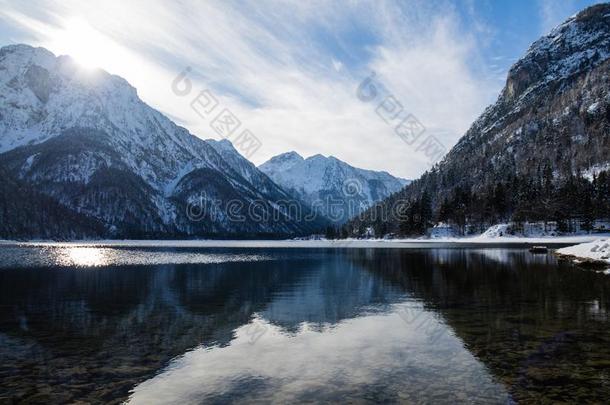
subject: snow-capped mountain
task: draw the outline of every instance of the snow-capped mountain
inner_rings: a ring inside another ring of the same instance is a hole
[[[327,218],[322,215],[316,215],[311,210],[310,205],[299,197],[288,192],[277,184],[266,174],[239,153],[230,141],[226,139],[221,140],[207,139],[206,142],[214,148],[225,162],[236,172],[249,181],[255,188],[260,193],[266,198],[277,203],[277,208],[283,212],[292,214],[294,218],[308,222],[309,227],[315,230],[323,229],[328,223]]]
[[[258,167],[275,182],[295,197],[308,203],[314,209],[335,223],[342,223],[379,201],[398,191],[407,184],[407,180],[395,177],[387,173],[356,168],[332,156],[326,157],[319,154],[305,159],[296,152],[289,152],[275,156]]]
[[[309,233],[313,225],[290,218],[278,205],[276,200],[285,198],[285,194],[254,167],[242,170],[219,154],[214,147],[180,127],[139,99],[136,90],[123,79],[100,70],[83,69],[67,56],[57,57],[45,49],[20,44],[0,48],[0,165],[16,180],[51,198],[73,212],[102,222],[110,234],[126,236],[177,235],[220,235],[233,234],[248,235]],[[261,214],[250,220],[252,203]]]
[[[432,219],[444,221],[453,219],[462,226],[467,223],[487,224],[507,220],[552,220],[560,223],[568,218],[604,217],[607,203],[607,191],[596,176],[610,167],[610,4],[600,4],[586,9],[572,17],[532,44],[523,57],[510,68],[506,83],[495,104],[489,106],[439,164],[382,204],[387,210],[401,201],[410,206],[432,205]],[[348,226],[350,230],[360,230],[378,224],[370,210]],[[393,216],[382,228],[392,232],[398,231],[400,220]]]

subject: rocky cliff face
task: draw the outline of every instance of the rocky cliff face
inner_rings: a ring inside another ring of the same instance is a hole
[[[68,210],[103,224],[105,236],[142,237],[163,236],[184,236],[298,234],[312,232],[312,224],[291,217],[279,207],[276,200],[286,195],[253,166],[248,172],[238,170],[208,143],[192,135],[140,100],[135,89],[121,78],[99,70],[83,70],[68,57],[56,57],[45,49],[16,44],[0,49],[0,164],[11,178],[50,198]],[[74,237],[60,232],[55,237]],[[252,205],[258,212],[252,219]],[[10,231],[1,236],[11,237]]]
[[[390,212],[399,200],[410,203],[427,194],[438,219],[443,201],[458,200],[458,205],[471,204],[471,198],[457,198],[455,194],[482,195],[499,186],[503,194],[519,193],[515,183],[532,182],[546,182],[545,187],[559,188],[573,177],[592,178],[610,166],[610,5],[604,4],[588,8],[559,26],[548,35],[533,43],[523,58],[510,69],[506,84],[496,103],[487,108],[444,159],[430,171],[376,209]],[[375,210],[370,210],[350,225],[352,229],[373,225]],[[398,216],[391,214],[387,224],[390,230],[398,230]],[[514,214],[514,207],[508,207],[507,216]]]
[[[449,153],[437,170],[445,172],[452,170],[474,169],[478,180],[514,173],[533,174],[541,160],[549,160],[555,175],[564,177],[588,169],[597,164],[605,164],[608,160],[607,108],[610,104],[608,59],[610,55],[610,5],[600,5],[586,10],[557,27],[551,33],[532,44],[525,56],[510,69],[506,85],[496,103],[487,109]]]

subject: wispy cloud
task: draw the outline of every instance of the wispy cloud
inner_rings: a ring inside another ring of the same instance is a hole
[[[145,101],[178,120],[199,137],[208,138],[214,135],[205,122],[188,108],[188,102],[171,93],[170,84],[176,74],[186,66],[192,66],[194,84],[200,88],[209,88],[265,143],[255,157],[258,164],[275,154],[291,150],[307,155],[318,153],[336,156],[358,166],[387,171],[407,177],[415,177],[427,168],[427,159],[406,146],[374,112],[355,97],[355,90],[359,82],[374,69],[395,96],[449,147],[459,138],[485,106],[493,100],[498,89],[497,78],[480,74],[478,67],[481,32],[489,33],[482,21],[474,32],[465,29],[453,7],[445,7],[440,2],[331,2],[323,1],[191,2],[109,1],[92,3],[70,0],[60,2],[48,0],[32,3],[4,2],[0,17],[20,32],[19,40],[48,47],[57,54],[66,52],[57,45],[57,37],[70,19],[81,18],[104,39],[109,57],[99,64],[112,73],[122,75],[135,86]]]
[[[551,30],[553,28],[562,22],[573,13],[576,7],[576,1],[572,0],[555,1],[551,0],[540,0],[538,1],[541,24],[541,34],[548,34]]]

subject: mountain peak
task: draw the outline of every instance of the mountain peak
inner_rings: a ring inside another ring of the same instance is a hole
[[[86,69],[69,56],[56,56],[48,50],[21,44],[0,47],[0,82],[5,102],[0,108],[2,116],[11,118],[0,121],[0,130],[4,134],[0,139],[0,151],[4,151],[33,142],[41,142],[60,133],[62,129],[72,128],[78,125],[88,127],[94,120],[98,126],[103,121],[96,121],[95,117],[101,114],[117,128],[135,129],[141,122],[146,121],[149,110],[139,98],[136,90],[124,79],[100,69]],[[46,126],[37,128],[35,132],[22,130],[36,123],[32,118],[43,120]],[[21,114],[10,114],[11,103],[16,103],[21,106]],[[152,135],[152,131],[146,130],[141,132],[140,138],[144,138],[146,134]],[[167,119],[158,119],[168,128]]]
[[[10,44],[12,45],[7,45],[0,48],[0,58],[6,54],[11,53],[16,53],[24,55],[39,55],[45,57],[50,57],[55,58],[55,55],[50,51],[45,48],[41,47],[34,47],[30,45],[26,44]]]
[[[597,66],[610,57],[610,4],[600,4],[588,8],[570,18],[533,43],[528,49],[525,55],[510,68],[505,88],[502,94],[506,99],[511,100],[526,94],[534,88],[569,77],[580,72],[584,68],[588,66]]]
[[[270,159],[271,160],[298,160],[302,160],[304,159],[301,155],[294,151],[290,151],[275,156]]]
[[[219,152],[224,151],[238,153],[234,146],[228,139],[224,139],[218,140],[210,138],[211,139],[206,139],[205,142],[206,142],[212,146],[216,150]]]
[[[268,174],[268,172],[275,172],[287,170],[292,167],[304,161],[304,158],[296,152],[290,151],[275,156],[259,166],[259,169]]]
[[[76,79],[81,84],[94,87],[105,91],[108,95],[117,93],[131,97],[137,97],[137,91],[128,81],[121,77],[110,73],[100,68],[86,68],[81,65],[72,57],[68,55],[57,55],[43,47],[35,47],[25,44],[13,44],[0,48],[0,59],[8,71],[2,75],[2,79],[9,80],[31,67],[45,69],[48,73],[63,77],[70,80]]]
[[[320,154],[314,155],[304,159],[293,151],[274,157],[259,167],[264,172],[274,181],[297,198],[306,202],[317,209],[320,213],[336,223],[341,223],[382,199],[401,189],[407,181],[392,176],[385,172],[379,172],[356,168],[332,156],[327,157]],[[332,206],[343,202],[345,206]]]
[[[13,44],[0,48],[0,59],[9,68],[15,66],[23,67],[24,66],[37,65],[46,69],[51,69],[56,65],[57,59],[55,55],[47,49],[40,47],[34,47],[24,44]]]

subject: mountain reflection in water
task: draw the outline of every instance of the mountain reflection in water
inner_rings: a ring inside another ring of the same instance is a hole
[[[36,402],[121,402],[150,403],[175,402],[190,403],[250,400],[275,401],[413,401],[499,403],[510,401],[603,401],[609,397],[608,372],[610,368],[609,276],[583,271],[546,255],[536,256],[520,249],[436,249],[414,250],[388,249],[108,249],[102,253],[112,262],[82,272],[75,265],[40,267],[54,252],[52,247],[7,250],[0,246],[0,255],[14,261],[29,260],[38,264],[29,268],[11,266],[0,271],[0,401],[8,398]],[[203,264],[160,264],[199,256],[214,257]],[[132,259],[148,257],[145,266]]]

